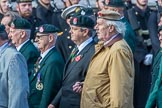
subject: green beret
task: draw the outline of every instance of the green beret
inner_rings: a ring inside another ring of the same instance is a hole
[[[99,11],[98,14],[98,18],[102,18],[107,20],[118,21],[119,21],[121,17],[119,13],[114,11],[106,10],[101,10],[103,11]]]
[[[125,5],[124,6],[124,1],[122,0],[110,0],[109,3],[106,3],[105,0],[103,2],[103,3],[105,6],[118,7],[124,7]]]
[[[159,33],[162,29],[162,25],[158,27],[158,31]]]
[[[15,19],[13,22],[12,21],[10,26],[15,29],[31,29],[32,25],[31,27],[31,23],[27,20],[23,18],[19,18]]]
[[[93,29],[95,24],[94,20],[93,20],[89,17],[88,16],[84,16],[80,15],[81,16],[76,16],[70,19],[70,24],[75,26],[88,28],[91,29]]]
[[[16,0],[17,3],[29,2],[32,2],[32,0]]]
[[[61,17],[64,19],[66,19],[71,16],[75,13],[81,9],[86,8],[84,5],[79,4],[75,4],[73,5],[68,7],[61,13]]]
[[[5,30],[5,26],[1,24],[0,25],[0,33],[2,33],[7,32]]]
[[[49,33],[54,33],[59,32],[59,29],[53,25],[51,24],[44,24],[40,26],[36,31],[36,33],[40,33],[44,34]]]

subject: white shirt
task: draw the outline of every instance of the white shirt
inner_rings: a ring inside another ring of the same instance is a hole
[[[92,37],[89,38],[81,44],[82,45],[77,46],[79,51],[78,52],[77,54],[79,54],[84,48],[85,47],[91,42],[93,41]]]
[[[51,49],[55,47],[56,46],[53,46],[47,50],[43,53],[41,53],[41,57],[42,57],[40,61],[39,60],[39,64],[48,53]]]
[[[16,46],[17,51],[21,51],[20,50],[24,44],[28,42],[29,40],[30,39],[27,40],[17,47]]]

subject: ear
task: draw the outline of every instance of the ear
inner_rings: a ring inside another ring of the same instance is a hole
[[[87,36],[89,31],[89,29],[86,29],[82,31],[84,32],[83,36]]]
[[[53,42],[55,40],[53,34],[49,34],[49,37],[48,35],[49,42]]]
[[[27,33],[23,30],[22,29],[20,36],[21,34],[21,38],[24,38],[26,34]]]
[[[113,32],[115,29],[116,28],[112,25],[110,25],[109,28],[109,32]]]
[[[16,4],[16,9],[19,13],[20,10],[19,9],[19,4]]]

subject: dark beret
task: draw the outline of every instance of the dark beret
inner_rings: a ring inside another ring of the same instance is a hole
[[[85,15],[89,16],[94,15],[93,9],[91,8],[84,8],[82,9],[81,9],[73,14],[72,16],[75,17],[73,16]]]
[[[32,2],[32,0],[16,0],[17,3],[29,2]]]
[[[44,34],[49,33],[54,33],[59,32],[59,29],[55,26],[51,24],[44,24],[40,26],[39,27],[36,31],[36,33],[40,33]]]
[[[95,24],[94,20],[93,20],[89,17],[85,15],[86,16],[79,15],[81,16],[76,16],[71,18],[70,20],[70,24],[75,26],[88,28],[91,29],[93,29]]]
[[[110,0],[109,3],[106,3],[105,0],[103,2],[103,3],[105,6],[118,7],[124,7],[125,5],[124,6],[124,1],[122,0]]]
[[[27,20],[23,18],[19,18],[15,19],[13,22],[12,21],[10,26],[15,29],[31,29],[32,25],[31,27],[31,23]]]

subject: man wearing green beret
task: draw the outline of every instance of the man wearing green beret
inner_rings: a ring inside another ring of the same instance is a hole
[[[80,102],[82,87],[87,71],[89,64],[90,61],[95,49],[94,48],[95,42],[93,41],[92,34],[94,25],[94,21],[90,18],[86,16],[75,16],[77,17],[72,17],[70,20],[71,29],[70,31],[71,35],[71,39],[76,45],[72,52],[71,53],[66,63],[64,70],[62,85],[62,86],[58,93],[48,108],[80,108]]]
[[[19,19],[15,19],[12,23],[11,21],[10,30],[10,34],[9,34],[11,37],[12,42],[16,47],[17,50],[23,54],[23,55],[26,59],[28,68],[28,72],[29,76],[30,76],[34,68],[34,65],[36,61],[39,56],[39,52],[35,46],[33,44],[30,39],[31,28],[31,24],[27,20],[22,18],[17,18]]]
[[[34,36],[36,28],[37,27],[38,27],[42,24],[43,24],[41,20],[42,19],[37,18],[35,14],[35,12],[32,7],[32,0],[16,0],[17,3],[16,8],[17,11],[22,18],[26,19],[32,24],[31,31],[31,35],[30,39],[34,39],[35,37]]]
[[[37,31],[35,40],[39,49],[41,53],[41,57],[40,57],[35,65],[35,67],[34,71],[30,77],[30,89],[29,104],[30,108],[47,108],[50,103],[54,97],[55,97],[61,86],[62,76],[64,66],[64,62],[62,56],[58,52],[55,47],[55,43],[56,43],[58,29],[53,25],[48,24],[44,24],[39,27]]]
[[[0,108],[29,108],[28,101],[27,99],[29,94],[29,81],[27,71],[27,65],[25,59],[21,53],[19,52],[14,48],[9,46],[8,40],[8,36],[5,30],[5,29],[4,25],[0,25],[0,98]]]

